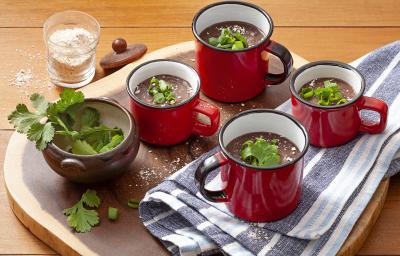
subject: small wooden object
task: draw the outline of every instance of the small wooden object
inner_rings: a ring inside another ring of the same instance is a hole
[[[147,47],[143,44],[133,44],[128,46],[126,41],[122,38],[116,38],[112,43],[112,47],[114,51],[106,55],[101,59],[100,64],[102,68],[107,69],[117,68],[123,66],[132,62],[138,59],[144,55],[147,51]]]

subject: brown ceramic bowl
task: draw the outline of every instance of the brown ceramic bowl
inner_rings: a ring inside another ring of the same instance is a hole
[[[71,181],[81,183],[90,183],[101,182],[116,177],[129,169],[129,166],[136,156],[139,148],[139,136],[138,127],[134,118],[124,107],[110,99],[104,98],[91,98],[85,100],[84,106],[90,106],[95,108],[100,112],[101,122],[108,127],[118,127],[122,129],[124,134],[124,139],[122,143],[112,150],[107,152],[94,155],[77,155],[70,153],[65,150],[67,144],[64,136],[56,136],[51,144],[50,142],[47,148],[43,151],[43,155],[46,161],[53,170],[60,175]]]

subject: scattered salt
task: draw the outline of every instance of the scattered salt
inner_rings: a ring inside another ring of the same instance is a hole
[[[15,79],[11,85],[22,86],[31,81],[33,76],[32,77],[32,73],[31,69],[20,69],[15,75]]]

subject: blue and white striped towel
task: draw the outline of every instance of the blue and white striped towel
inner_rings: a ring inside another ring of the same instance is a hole
[[[240,220],[232,216],[223,204],[209,203],[199,194],[194,181],[194,172],[200,161],[217,152],[217,148],[205,154],[176,173],[148,192],[140,205],[140,215],[147,229],[165,245],[173,254],[194,255],[220,250],[229,255],[334,255],[340,248],[385,174],[392,175],[399,171],[400,161],[395,155],[400,146],[400,40],[373,52],[352,63],[364,75],[366,82],[366,95],[382,99],[390,106],[387,127],[384,133],[376,135],[362,134],[347,144],[339,147],[324,149],[311,147],[305,157],[304,182],[301,202],[295,211],[287,217],[279,221],[266,223],[251,223]],[[220,186],[220,178],[218,174],[208,185],[212,187]],[[286,102],[278,108],[290,113],[290,102]]]

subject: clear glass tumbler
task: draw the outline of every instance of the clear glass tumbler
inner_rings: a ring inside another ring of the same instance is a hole
[[[78,88],[88,84],[93,78],[95,74],[96,63],[95,56],[96,48],[98,44],[100,32],[100,26],[96,19],[89,15],[83,12],[70,10],[56,13],[49,17],[44,24],[43,30],[45,43],[47,50],[47,54],[48,72],[51,82],[59,86],[71,88]]]

